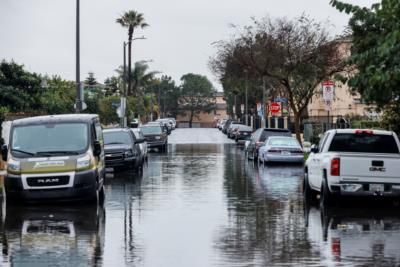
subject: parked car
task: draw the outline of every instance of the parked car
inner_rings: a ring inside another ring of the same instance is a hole
[[[152,124],[147,124],[140,127],[140,128],[145,138],[149,148],[158,148],[161,152],[166,152],[168,148],[168,136],[166,132],[163,132],[162,128],[160,125]]]
[[[167,119],[157,119],[156,121],[163,123],[168,129],[168,130],[170,133],[173,129],[173,122],[171,120]]]
[[[354,197],[377,197],[400,198],[400,156],[399,141],[397,135],[391,131],[359,129],[338,129],[327,131],[321,139],[318,146],[314,145],[311,148],[311,152],[305,164],[304,189],[305,198],[311,199],[315,199],[316,194],[320,192],[320,206],[327,207],[336,204],[338,198],[345,196]]]
[[[217,125],[217,127],[221,132],[222,130],[222,129],[224,126],[227,120],[228,119],[223,119],[219,121]]]
[[[7,173],[4,180],[4,185],[7,201],[25,201],[84,199],[99,201],[105,196],[103,187],[105,176],[104,160],[103,137],[98,115],[86,114],[68,114],[66,115],[59,115],[43,116],[14,120],[11,126],[10,133],[9,145],[3,145],[1,151],[3,160],[7,162]]]
[[[135,138],[138,139],[143,139],[144,141],[144,142],[143,142],[139,144],[143,160],[147,161],[148,157],[148,148],[147,141],[144,140],[146,139],[145,138],[142,132],[139,128],[135,128],[131,129],[135,135]]]
[[[120,169],[124,169],[128,168],[137,171],[142,167],[143,163],[143,156],[141,153],[140,144],[144,142],[144,139],[137,139],[132,131],[128,128],[115,128],[113,129],[107,129],[103,130],[104,139],[105,155],[105,159],[106,167],[112,167],[117,170]]]
[[[250,142],[247,147],[245,151],[248,159],[257,160],[258,158],[258,151],[260,147],[264,145],[267,139],[271,136],[286,136],[290,137],[292,136],[291,132],[287,129],[262,128],[260,128],[257,130],[251,135]]]
[[[243,143],[251,138],[251,135],[253,131],[252,127],[244,125],[239,125],[232,134],[233,135],[233,139],[238,143]]]
[[[163,132],[164,132],[168,135],[172,134],[170,129],[165,123],[158,121],[152,121],[154,122],[149,122],[144,126],[152,126],[156,125],[161,127]]]
[[[234,121],[235,120],[229,119],[228,119],[224,125],[222,129],[222,132],[225,134],[227,134],[227,131],[229,127]]]
[[[273,162],[304,163],[304,154],[301,146],[295,137],[290,137],[272,136],[267,139],[264,145],[259,148],[259,162],[264,163],[262,164]]]
[[[231,139],[234,139],[233,135],[233,131],[235,131],[238,127],[240,125],[244,125],[239,122],[232,122],[228,128],[227,131],[227,137]]]

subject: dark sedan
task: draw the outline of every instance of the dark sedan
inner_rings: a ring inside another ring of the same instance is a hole
[[[118,128],[114,129],[107,129],[103,130],[104,142],[105,157],[105,161],[106,167],[121,168],[128,168],[138,170],[142,167],[143,160],[141,156],[141,152],[139,144],[145,141],[142,139],[137,139],[131,130],[122,128]]]
[[[167,151],[168,145],[168,137],[167,133],[163,131],[161,126],[154,124],[148,124],[140,127],[141,130],[147,142],[149,148],[157,148],[161,151],[163,152]]]
[[[243,143],[251,138],[251,135],[253,131],[252,127],[244,125],[237,125],[237,127],[233,133],[232,134],[234,140],[238,143]]]

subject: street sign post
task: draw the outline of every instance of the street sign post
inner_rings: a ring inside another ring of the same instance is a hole
[[[322,83],[322,87],[323,99],[325,103],[325,108],[327,112],[327,120],[328,118],[327,126],[327,130],[330,129],[330,113],[332,109],[332,102],[334,98],[334,81],[328,80],[323,82]]]

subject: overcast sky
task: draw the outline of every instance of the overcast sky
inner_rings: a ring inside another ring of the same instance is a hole
[[[269,15],[273,17],[296,17],[303,12],[318,20],[329,19],[334,26],[332,30],[333,35],[341,33],[347,23],[349,17],[340,13],[329,5],[330,0],[170,0],[81,0],[81,77],[82,81],[90,70],[100,82],[115,74],[114,70],[123,62],[122,42],[127,39],[127,30],[114,22],[124,11],[135,10],[143,13],[150,27],[137,31],[136,36],[145,36],[147,40],[138,40],[133,43],[133,60],[152,60],[150,68],[171,76],[179,83],[180,76],[190,72],[208,76],[217,88],[221,87],[207,67],[208,59],[216,53],[211,43],[220,40],[228,39],[234,31],[229,24],[244,25],[249,23],[252,16],[259,18]],[[75,80],[75,16],[76,0],[0,0],[0,59],[13,60],[20,64],[24,64],[29,71],[50,75],[58,74],[66,79]],[[346,0],[350,2],[368,7],[377,0]]]

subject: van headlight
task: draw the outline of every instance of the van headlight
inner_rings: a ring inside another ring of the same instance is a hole
[[[88,155],[86,155],[82,157],[77,159],[76,165],[76,169],[82,170],[83,169],[89,169],[91,165],[91,157]]]
[[[13,160],[11,157],[7,163],[7,170],[10,172],[20,172],[21,170],[21,168],[20,161]]]

